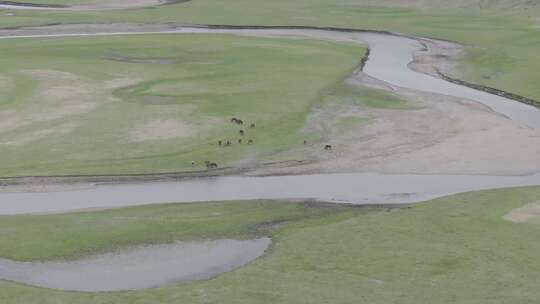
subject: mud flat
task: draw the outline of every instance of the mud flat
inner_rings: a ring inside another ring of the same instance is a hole
[[[119,253],[111,253],[75,261],[33,262],[19,262],[0,258],[0,279],[8,280],[39,287],[64,290],[89,292],[131,290],[149,288],[182,282],[208,279],[243,266],[262,255],[271,243],[269,237],[252,240],[221,240],[198,242],[186,242],[148,247],[142,247]]]

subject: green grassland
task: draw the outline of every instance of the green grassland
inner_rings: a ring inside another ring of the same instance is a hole
[[[311,108],[329,92],[347,91],[341,84],[359,62],[365,51],[361,46],[309,40],[273,39],[194,34],[190,35],[157,35],[67,38],[20,39],[0,41],[0,84],[3,88],[0,98],[0,115],[3,123],[0,135],[1,176],[153,172],[203,169],[205,160],[217,161],[223,167],[243,158],[262,159],[267,155],[301,144],[304,135],[300,131]],[[369,90],[361,100],[374,106],[387,97]],[[241,127],[230,123],[231,117],[239,117],[248,124],[255,123],[257,128]],[[217,140],[232,140],[232,147],[218,148]],[[244,144],[237,144],[240,129],[245,129]],[[254,145],[245,144],[248,139],[254,139]]]
[[[30,287],[8,282],[0,282],[0,302],[9,304],[64,303],[293,303],[535,303],[540,297],[537,283],[540,279],[540,264],[537,257],[540,247],[537,238],[540,228],[540,219],[524,223],[514,223],[501,218],[510,211],[540,200],[540,187],[532,187],[476,192],[452,196],[398,209],[374,208],[334,207],[265,201],[145,206],[98,212],[57,215],[23,216],[0,216],[0,256],[28,260],[69,257],[135,244],[161,243],[177,240],[209,239],[226,237],[243,238],[271,235],[274,243],[267,254],[245,267],[210,280],[140,291],[91,294],[63,292]],[[269,228],[272,222],[286,223],[276,228]]]
[[[323,205],[260,200],[259,201],[222,202],[183,204],[169,204],[124,208],[98,212],[75,213],[44,216],[0,216],[0,231],[8,232],[0,235],[0,257],[20,260],[29,260],[73,259],[102,252],[109,252],[119,248],[142,245],[169,243],[178,240],[250,239],[269,235],[272,223],[290,223],[323,216],[329,216],[351,211],[349,207],[339,206],[327,208]]]
[[[0,41],[0,113],[5,125],[11,122],[4,117],[14,110],[26,111],[22,118],[37,122],[0,133],[1,176],[162,172],[204,169],[201,162],[208,160],[218,162],[220,166],[235,166],[240,159],[259,162],[274,153],[293,148],[305,139],[315,140],[321,135],[299,133],[313,105],[336,102],[390,108],[409,108],[405,103],[376,91],[351,87],[341,82],[356,64],[364,51],[361,47],[319,41],[229,37],[213,35],[189,36],[155,35],[137,37],[26,39]],[[350,27],[398,31],[458,41],[466,46],[467,54],[454,73],[457,77],[539,99],[540,63],[539,7],[533,3],[511,0],[489,1],[376,1],[342,0],[338,2],[325,0],[265,1],[228,0],[227,5],[211,0],[194,0],[187,3],[151,8],[93,12],[62,12],[16,11],[14,16],[1,15],[0,27],[58,23],[131,22],[144,23],[278,25],[304,25]],[[56,120],[38,118],[39,114],[66,107],[70,98],[67,92],[63,100],[42,102],[41,97],[70,75],[78,77],[68,85],[80,89],[79,95],[87,96],[77,105],[71,105],[72,113]],[[237,129],[226,121],[233,115],[258,124],[249,134],[256,142],[254,146],[238,145],[225,149],[216,149],[217,139],[237,141]],[[156,135],[156,140],[138,139],[130,140],[130,136],[145,123],[147,129],[176,129],[187,136]],[[52,77],[32,74],[36,70],[66,72],[71,74]],[[106,82],[121,79],[127,80],[124,85],[110,88]],[[359,126],[357,122],[345,121],[338,127]]]
[[[121,11],[99,12],[52,12],[16,11],[14,16],[0,18],[0,27],[8,27],[33,24],[99,22],[119,22],[201,24],[282,25],[336,26],[397,31],[458,41],[467,47],[467,56],[460,63],[455,75],[467,80],[496,87],[533,98],[540,99],[539,75],[540,65],[540,10],[540,3],[536,1],[520,0],[490,0],[436,1],[414,0],[405,1],[391,0],[380,1],[364,0],[297,0],[293,1],[285,0],[268,1],[256,0],[228,0],[224,6],[223,1],[207,0],[194,0],[190,2],[154,8],[146,8]]]
[[[362,106],[374,108],[391,109],[412,109],[412,106],[398,96],[389,92],[387,92],[371,88],[358,86],[344,82],[337,84],[322,92],[320,105],[339,105]]]

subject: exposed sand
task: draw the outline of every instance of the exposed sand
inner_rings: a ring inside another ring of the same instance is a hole
[[[4,110],[0,110],[0,144],[26,144],[53,134],[66,134],[78,126],[78,121],[72,120],[77,116],[93,111],[98,105],[96,101],[100,99],[96,92],[100,92],[96,86],[82,80],[76,75],[67,72],[48,70],[24,70],[19,72],[32,78],[37,81],[37,88],[30,102],[24,102]]]
[[[323,142],[310,144],[298,150],[284,152],[272,159],[276,161],[288,159],[307,160],[305,164],[293,167],[260,168],[251,174],[257,175],[372,171],[386,173],[443,174],[474,174],[519,175],[540,172],[540,130],[519,126],[478,103],[441,95],[399,88],[379,81],[357,72],[351,81],[359,84],[388,90],[408,100],[415,109],[410,110],[378,109],[350,106],[339,110],[326,108],[327,113],[317,113],[326,118],[319,120],[328,125],[320,126],[320,130],[331,130],[336,118],[345,115],[367,119],[367,122],[345,132],[335,132]],[[322,144],[330,143],[335,147],[333,151],[323,151]]]
[[[435,77],[439,77],[438,71],[448,75],[455,75],[458,71],[454,65],[458,60],[462,59],[465,54],[465,51],[462,45],[455,43],[423,38],[419,40],[426,48],[424,50],[416,52],[414,55],[414,61],[409,64],[410,68],[418,72],[427,74]]]
[[[132,77],[124,75],[117,75],[117,77],[109,80],[105,82],[105,87],[109,89],[115,89],[129,86],[134,85],[145,80],[142,78]]]
[[[165,140],[175,138],[182,138],[194,136],[197,134],[196,126],[172,119],[157,119],[138,125],[131,130],[129,137],[129,142],[140,142],[152,140]]]
[[[28,132],[5,138],[0,141],[0,145],[21,145],[33,142],[51,135],[66,134],[70,132],[74,129],[79,126],[78,122],[66,122],[53,127],[45,128]]]
[[[14,85],[12,80],[11,79],[11,78],[1,75],[0,76],[0,90],[4,90],[4,91],[12,88],[13,86]]]
[[[540,218],[540,202],[528,204],[520,208],[515,209],[511,211],[507,214],[503,216],[503,219],[516,223],[525,223]]]
[[[77,75],[68,72],[53,70],[19,70],[20,74],[30,77],[38,83],[36,89],[31,97],[15,105],[0,111],[0,145],[22,145],[31,143],[49,136],[67,134],[80,125],[80,117],[92,112],[101,105],[116,100],[112,93],[114,89],[135,84],[144,79],[119,74],[104,82],[99,82],[87,79],[82,79]],[[169,121],[164,121],[162,127],[159,122],[150,122],[149,126],[144,125],[134,128],[131,140],[136,141],[142,141],[147,140],[146,136],[158,139],[177,137],[172,132],[178,132],[178,136],[186,136],[194,133],[188,129],[188,125],[173,124]],[[2,85],[14,82],[6,76],[0,76],[0,89]]]
[[[402,88],[372,78],[357,70],[349,80],[353,84],[378,88],[389,91],[409,101],[415,110],[398,110],[378,109],[355,106],[342,107],[338,106],[315,109],[313,116],[321,116],[325,119],[309,119],[305,128],[318,128],[326,133],[321,142],[312,143],[295,150],[278,153],[267,160],[268,165],[258,165],[256,159],[239,162],[252,175],[371,171],[387,173],[519,175],[540,172],[540,129],[531,129],[504,117],[478,102],[437,94]],[[155,32],[179,29],[173,25],[98,24],[94,25],[64,25],[39,28],[25,28],[10,30],[0,30],[0,35],[68,34],[74,33]],[[428,49],[416,53],[410,67],[415,70],[438,77],[437,70],[450,73],[455,72],[451,61],[463,55],[463,48],[457,44],[427,39],[419,39]],[[140,127],[132,139],[137,140],[173,136],[190,128],[170,122],[157,122]],[[345,116],[358,118],[362,123],[355,124],[348,130],[335,131],[337,122]],[[298,36],[299,31],[286,32],[277,30],[261,33],[254,31],[241,32],[246,35],[273,36]],[[304,36],[329,40],[328,33],[321,35],[316,31],[307,31]],[[323,151],[322,146],[328,143],[334,146],[333,151]],[[335,41],[350,41],[346,36],[337,36]],[[62,95],[57,90],[51,94]]]

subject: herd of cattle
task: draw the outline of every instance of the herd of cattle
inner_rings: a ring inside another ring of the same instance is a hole
[[[233,142],[232,140],[218,140],[218,147],[228,147],[232,146]],[[236,141],[239,145],[244,143],[243,137],[246,135],[246,131],[244,129],[240,129],[239,132],[240,137]],[[205,161],[205,166],[206,164],[207,169],[217,169],[218,167],[217,163],[208,161]],[[230,121],[230,122],[240,126],[244,126],[244,120],[234,117]],[[324,150],[332,150],[332,145],[327,144],[324,146]],[[246,144],[250,145],[254,144],[253,139],[248,139]],[[256,127],[255,123],[250,123],[248,128],[252,129]],[[304,139],[304,145],[307,145],[307,141]],[[195,162],[192,162],[192,165],[195,165]]]

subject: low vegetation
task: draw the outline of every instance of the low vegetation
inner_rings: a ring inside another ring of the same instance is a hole
[[[302,144],[303,136],[300,132],[313,105],[318,102],[321,92],[343,81],[359,62],[365,49],[358,45],[302,40],[253,38],[216,35],[144,35],[142,36],[24,39],[0,41],[0,84],[4,85],[6,94],[0,95],[0,158],[1,176],[38,175],[138,173],[205,169],[204,161],[212,161],[222,168],[246,158],[256,162],[268,155]],[[246,122],[242,125],[230,122],[233,116]],[[219,146],[219,141],[232,143],[229,147]]]
[[[273,235],[273,245],[267,254],[245,267],[210,280],[161,288],[130,292],[87,294],[56,291],[29,287],[9,282],[0,282],[0,302],[13,304],[52,303],[145,303],[168,302],[199,303],[358,303],[531,303],[540,297],[537,284],[540,279],[540,265],[537,256],[540,246],[537,240],[540,227],[538,218],[518,223],[504,219],[507,213],[540,200],[540,187],[533,187],[475,192],[451,196],[404,208],[376,208],[332,207],[268,201],[148,206],[97,212],[57,215],[0,217],[0,256],[25,259],[69,257],[92,250],[105,250],[128,245],[119,240],[127,239],[135,243],[160,243],[178,239],[219,238],[248,238],[260,235]]]
[[[343,0],[338,2],[331,0],[294,0],[258,1],[230,0],[225,7],[214,0],[193,0],[189,2],[149,9],[138,9],[121,11],[65,13],[59,12],[13,11],[13,15],[0,18],[0,27],[57,23],[133,22],[142,23],[217,24],[256,25],[295,25],[330,26],[394,31],[458,41],[466,46],[467,54],[453,75],[469,81],[508,91],[538,100],[540,99],[540,76],[537,72],[540,68],[540,52],[535,51],[540,47],[540,5],[539,1],[521,0],[460,0],[456,1],[430,0],[386,0],[382,1],[366,0]],[[64,0],[38,0],[42,3],[66,3],[72,1]]]
[[[251,239],[269,235],[272,229],[281,225],[313,218],[338,214],[351,211],[349,207],[332,205],[331,208],[318,203],[295,203],[259,200],[261,201],[222,202],[185,204],[167,204],[125,208],[96,212],[71,213],[46,216],[33,215],[15,216],[0,216],[0,257],[28,261],[59,259],[73,259],[102,252],[109,252],[119,248],[131,246],[168,243],[180,240]]]

